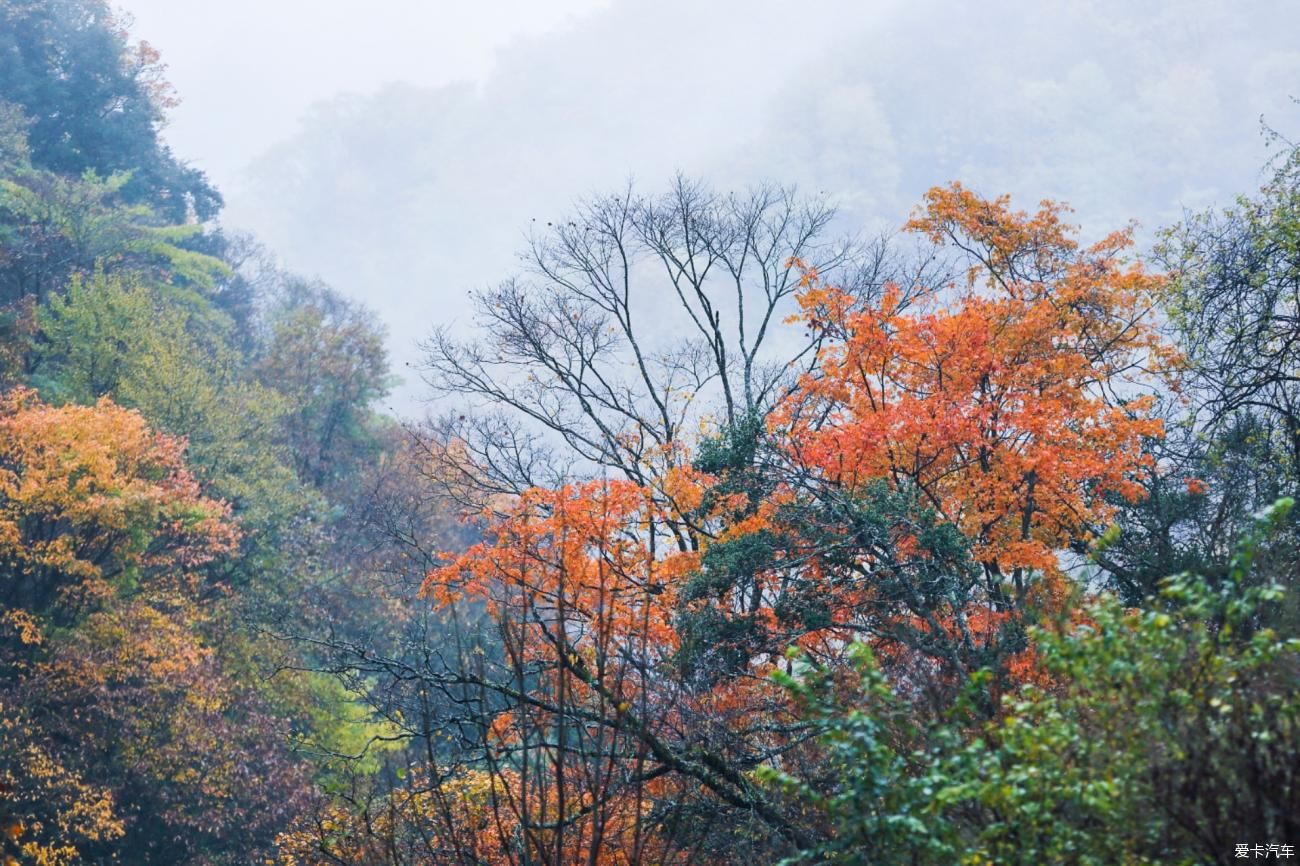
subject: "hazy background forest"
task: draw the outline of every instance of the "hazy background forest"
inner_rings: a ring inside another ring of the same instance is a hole
[[[447,4],[281,4],[0,0],[0,852],[5,864],[919,864],[1193,864],[1293,858],[1300,838],[1300,610],[1296,603],[1300,442],[1300,12],[1289,2],[942,4],[602,2]]]
[[[490,285],[515,269],[515,255],[534,222],[557,219],[581,196],[618,190],[634,179],[648,192],[661,190],[679,170],[728,191],[766,180],[832,196],[845,233],[895,231],[928,187],[957,177],[982,191],[1012,194],[1023,207],[1048,197],[1069,203],[1086,229],[1098,234],[1137,219],[1145,238],[1192,210],[1223,203],[1261,183],[1260,117],[1286,117],[1300,65],[1291,32],[1298,15],[1292,3],[1157,3],[1091,2],[962,4],[820,0],[793,16],[788,4],[773,2],[508,2],[464,5],[387,3],[362,15],[345,2],[270,7],[246,0],[215,7],[142,0],[129,6],[140,35],[165,50],[169,76],[183,98],[165,132],[176,153],[206,172],[226,198],[225,224],[253,232],[290,270],[318,276],[374,309],[390,329],[399,409],[415,413],[424,388],[406,369],[431,322],[468,321],[465,290]]]

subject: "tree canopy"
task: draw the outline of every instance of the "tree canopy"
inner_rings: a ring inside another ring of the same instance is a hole
[[[472,327],[431,326],[421,371],[437,411],[418,421],[378,411],[392,384],[385,326],[348,291],[283,271],[259,242],[219,226],[220,194],[168,149],[160,133],[174,98],[158,54],[101,0],[0,1],[0,857],[5,865],[158,864],[326,866],[649,864],[1224,864],[1300,845],[1300,617],[1296,581],[1300,434],[1296,287],[1300,266],[1300,151],[1277,136],[1264,188],[1220,211],[1188,215],[1145,250],[1127,226],[1089,240],[1061,202],[1027,210],[954,181],[930,189],[899,233],[868,242],[838,237],[834,197],[770,183],[731,193],[680,175],[658,193],[633,187],[583,200],[528,239],[519,272],[474,295]]]

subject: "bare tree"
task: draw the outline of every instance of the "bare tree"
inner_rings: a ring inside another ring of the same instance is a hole
[[[427,342],[424,378],[438,398],[456,398],[466,407],[443,420],[436,435],[462,444],[481,490],[511,493],[602,467],[642,484],[653,484],[654,467],[665,465],[682,439],[706,419],[720,427],[763,417],[815,360],[823,334],[775,328],[794,308],[793,298],[807,269],[869,298],[891,279],[909,286],[917,281],[883,237],[870,245],[833,235],[834,208],[823,199],[802,197],[794,189],[764,184],[744,194],[721,194],[679,175],[664,196],[643,196],[631,190],[582,202],[569,220],[545,224],[524,251],[524,273],[474,296],[477,336],[467,338],[442,327]],[[933,259],[911,263],[922,272],[935,267]]]

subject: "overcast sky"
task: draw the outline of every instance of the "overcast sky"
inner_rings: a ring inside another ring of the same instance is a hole
[[[183,100],[166,133],[176,153],[208,172],[227,197],[226,225],[257,233],[289,269],[320,277],[377,310],[389,326],[395,367],[419,360],[415,344],[436,323],[466,320],[465,293],[507,277],[531,220],[559,218],[574,199],[634,180],[652,192],[679,169],[729,188],[769,179],[828,194],[841,205],[845,227],[871,230],[898,225],[928,186],[957,178],[987,194],[1009,192],[1025,208],[1048,196],[1073,203],[1086,233],[1096,235],[1136,218],[1147,231],[1258,186],[1267,152],[1260,134],[1260,115],[1285,134],[1299,136],[1300,5],[1292,0],[953,2],[848,0],[482,0],[478,2],[227,0],[125,0],[138,36],[160,48]],[[393,404],[411,409],[421,390],[409,375]]]

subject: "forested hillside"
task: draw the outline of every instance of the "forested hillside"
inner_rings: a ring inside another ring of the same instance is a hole
[[[382,411],[393,379],[378,318],[338,289],[283,271],[256,240],[221,228],[222,195],[161,136],[174,96],[157,51],[131,33],[103,0],[0,0],[0,856],[5,864],[347,864],[1192,864],[1293,857],[1300,840],[1300,517],[1291,509],[1300,483],[1300,149],[1269,128],[1263,188],[1161,230],[1149,249],[1125,226],[1085,239],[1062,203],[1023,206],[940,178],[896,235],[869,243],[838,236],[833,201],[772,183],[733,194],[682,176],[658,189],[584,197],[566,217],[535,227],[518,272],[475,295],[472,327],[428,322],[422,375],[437,415],[415,422]]]

